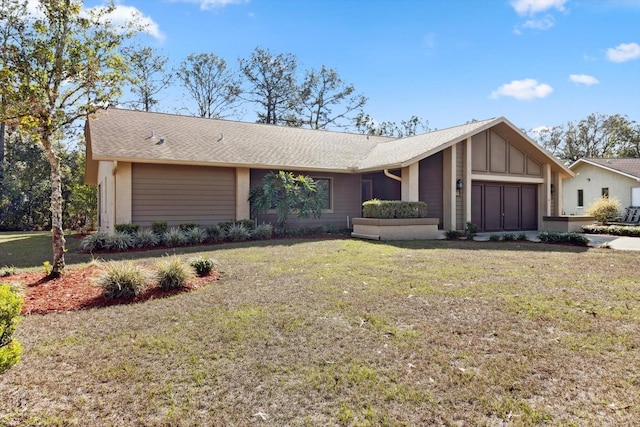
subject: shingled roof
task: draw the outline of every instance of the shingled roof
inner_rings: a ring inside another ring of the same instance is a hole
[[[578,160],[571,165],[569,169],[575,169],[573,168],[583,162],[597,166],[633,178],[640,180],[640,158],[584,158]]]
[[[109,108],[98,113],[87,122],[87,161],[112,160],[133,162],[182,164],[336,172],[362,172],[403,167],[429,156],[468,137],[497,125],[507,125],[517,131],[516,127],[503,118],[495,118],[471,123],[401,139],[322,130],[313,130],[269,125]],[[561,165],[552,156],[545,152],[556,164]]]

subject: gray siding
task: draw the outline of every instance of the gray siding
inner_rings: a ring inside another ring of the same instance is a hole
[[[427,203],[428,216],[431,218],[439,218],[439,228],[443,228],[443,153],[439,152],[431,156],[420,161],[419,166],[419,200]]]
[[[143,164],[135,163],[132,167],[132,222],[148,228],[154,220],[166,220],[169,226],[175,226],[182,223],[193,222],[204,226],[235,219],[236,199],[235,168],[226,168],[195,166]]]
[[[290,216],[288,220],[288,225],[293,228],[304,227],[313,227],[323,225],[328,225],[343,229],[347,227],[347,218],[361,217],[361,177],[357,175],[296,171],[295,174],[300,174],[309,176],[313,178],[327,178],[331,179],[332,205],[332,209],[324,213],[321,218],[316,218],[298,219],[295,213]],[[251,187],[260,184],[263,176],[270,171],[264,170],[251,170]],[[258,223],[265,222],[275,224],[277,221],[277,215],[268,213],[257,217]]]

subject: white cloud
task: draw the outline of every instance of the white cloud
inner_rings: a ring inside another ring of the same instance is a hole
[[[248,3],[250,0],[171,0],[177,2],[181,2],[199,4],[201,10],[210,10],[223,7],[228,5],[235,4],[241,4]]]
[[[570,81],[575,82],[573,83],[583,84],[588,86],[596,84],[600,83],[599,82],[595,77],[589,75],[581,74],[571,74],[569,77]]]
[[[569,0],[511,0],[511,4],[517,14],[522,16],[527,15],[534,15],[537,13],[545,11],[554,8],[560,11],[564,11],[564,4]]]
[[[501,86],[495,91],[491,93],[490,98],[495,99],[503,96],[515,98],[519,100],[529,100],[535,98],[545,98],[553,92],[553,88],[549,85],[540,83],[534,79],[526,79],[522,80],[515,80]]]
[[[632,43],[624,43],[619,45],[614,48],[607,49],[606,57],[611,61],[619,63],[628,61],[640,58],[640,45],[634,42]]]
[[[532,29],[543,30],[547,30],[553,27],[555,23],[553,16],[548,15],[541,19],[533,19],[525,21],[522,25],[522,27]]]

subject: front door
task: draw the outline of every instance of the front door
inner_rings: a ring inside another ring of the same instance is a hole
[[[487,182],[473,182],[472,187],[472,222],[482,231],[504,231],[537,230],[537,186],[533,184],[510,184]]]

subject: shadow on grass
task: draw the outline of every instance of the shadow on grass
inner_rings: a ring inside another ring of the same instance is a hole
[[[95,259],[108,261],[133,260],[161,257],[167,255],[185,255],[234,248],[281,246],[292,246],[313,241],[351,239],[344,235],[327,235],[320,237],[273,239],[261,241],[229,242],[193,246],[139,250],[133,250],[125,252],[114,252],[102,251],[94,253],[81,252],[81,240],[83,236],[69,233],[66,237],[66,248],[65,261],[68,266],[88,263]],[[453,240],[378,241],[362,240],[366,244],[385,245],[406,249],[438,249],[531,251],[573,253],[581,253],[587,251],[588,247],[549,244],[527,241],[504,242]],[[52,257],[51,237],[49,232],[19,232],[15,233],[0,233],[0,267],[11,266],[18,268],[34,268],[41,267],[44,261],[50,261]]]

